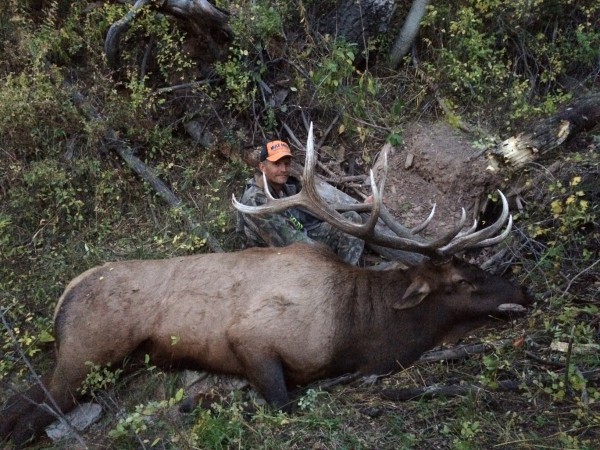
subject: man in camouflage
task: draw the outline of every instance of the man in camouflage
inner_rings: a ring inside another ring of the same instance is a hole
[[[295,242],[305,242],[309,243],[322,242],[331,248],[343,260],[353,265],[357,264],[364,248],[364,241],[344,233],[299,208],[291,208],[283,212],[267,215],[247,215],[238,213],[238,228],[244,232],[252,245],[259,246],[273,246],[280,247],[289,245]],[[240,203],[252,206],[259,206],[267,203],[263,178],[263,173],[267,176],[268,186],[273,197],[278,198],[286,197],[296,194],[301,188],[298,180],[290,175],[292,152],[284,141],[272,141],[265,145],[260,154],[259,171],[248,183]],[[354,211],[344,212],[343,216],[355,223],[362,223],[360,215]]]

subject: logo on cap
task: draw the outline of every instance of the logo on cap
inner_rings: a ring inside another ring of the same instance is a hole
[[[261,151],[260,158],[260,162],[267,160],[274,162],[286,156],[292,156],[292,153],[287,143],[278,140],[269,142],[265,145]]]

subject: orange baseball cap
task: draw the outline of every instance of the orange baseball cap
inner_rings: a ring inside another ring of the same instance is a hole
[[[278,140],[268,142],[262,149],[261,153],[259,158],[261,162],[267,160],[274,162],[286,156],[292,156],[292,153],[287,143]]]

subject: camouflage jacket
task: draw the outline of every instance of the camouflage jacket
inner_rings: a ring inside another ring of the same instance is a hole
[[[254,215],[249,215],[238,212],[238,231],[243,232],[253,246],[274,246],[279,247],[286,246],[295,242],[315,242],[306,233],[318,227],[322,222],[302,209],[291,208],[283,212],[264,216]],[[267,203],[267,198],[265,194],[262,174],[258,174],[248,182],[240,203],[252,206],[259,206]],[[281,197],[288,197],[299,192],[300,184],[296,178],[290,177],[284,186]],[[272,195],[277,198],[276,194],[271,190]]]

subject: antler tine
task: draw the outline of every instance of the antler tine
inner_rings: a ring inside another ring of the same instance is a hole
[[[431,211],[428,217],[422,222],[418,225],[410,229],[411,234],[416,234],[424,230],[429,224],[433,218],[435,213],[436,208],[436,204],[434,203]]]
[[[461,208],[461,218],[458,224],[450,231],[441,237],[434,241],[430,243],[431,249],[437,252],[437,249],[446,245],[453,241],[460,232],[464,225],[466,221],[466,212],[464,208]]]
[[[456,235],[456,238],[459,238],[465,235],[472,233],[476,230],[478,225],[478,221],[475,219],[474,219],[473,223],[469,229],[465,230],[463,230]]]
[[[438,250],[439,255],[449,255],[464,250],[484,247],[497,244],[507,237],[512,227],[512,217],[509,213],[508,201],[502,192],[498,190],[502,203],[503,208],[500,216],[493,224],[488,227],[476,232],[466,233],[457,237],[457,238]],[[504,226],[508,219],[506,230],[498,236],[492,237],[495,234]]]
[[[388,169],[388,147],[383,152],[383,168],[379,186],[377,186],[373,170],[370,170],[370,181],[373,197],[373,206],[370,217],[366,224],[369,236],[372,233],[378,221],[382,206],[382,197],[387,177]]]
[[[265,194],[268,200],[268,203],[260,206],[253,206],[240,203],[236,198],[234,193],[232,196],[232,202],[234,207],[241,212],[245,214],[271,214],[280,212],[290,208],[298,206],[302,204],[306,201],[305,196],[302,192],[289,197],[275,199],[269,191],[269,189],[265,189]],[[263,174],[263,179],[267,178]]]
[[[311,121],[307,140],[305,165],[302,177],[302,183],[303,187],[300,193],[304,192],[310,201],[310,208],[303,204],[309,212],[347,233],[358,237],[365,238],[372,232],[378,219],[382,201],[381,196],[385,181],[385,174],[387,171],[387,151],[384,156],[384,173],[378,189],[372,170],[370,174],[374,200],[370,216],[367,222],[363,224],[357,224],[346,219],[334,208],[322,200],[316,189],[314,172],[316,165],[317,157],[314,145],[313,125]]]
[[[486,239],[474,245],[470,246],[470,248],[480,248],[488,246],[495,245],[501,242],[508,237],[511,231],[513,223],[513,218],[510,214],[507,225],[504,231],[498,236]]]
[[[301,192],[292,196],[283,198],[274,198],[269,189],[265,189],[264,191],[268,201],[266,205],[256,206],[246,205],[240,202],[236,199],[235,194],[232,194],[232,203],[234,208],[245,214],[271,214],[280,212],[290,208],[305,204],[306,200],[306,195]],[[265,186],[268,186],[266,176],[263,172],[263,181]]]
[[[276,200],[271,193],[270,189],[266,188],[264,190],[267,199],[272,201]],[[262,175],[263,182],[263,186],[267,187],[268,185],[268,180],[265,172],[263,172]]]
[[[315,190],[314,173],[317,161],[317,155],[315,150],[314,141],[313,123],[311,122],[309,127],[307,141],[306,146],[306,150],[305,163],[303,171],[303,190],[308,186],[314,190]]]
[[[384,189],[386,179],[387,171],[387,151],[385,151],[384,156],[384,169],[382,177],[380,181],[379,187],[377,186],[374,175],[373,170],[370,170],[370,180],[372,189],[373,197],[373,207],[371,211],[371,215],[366,223],[367,227],[366,227],[368,234],[372,233],[378,220],[380,213],[382,205],[382,193]]]

